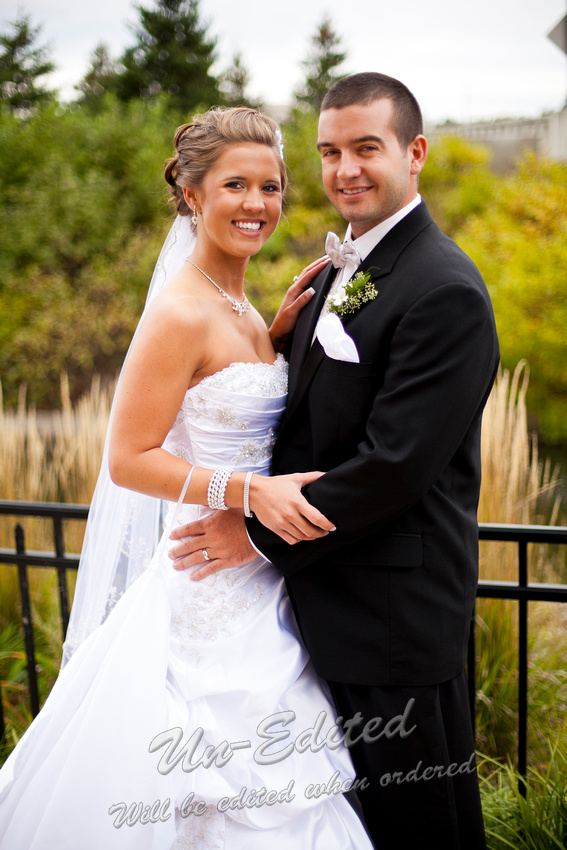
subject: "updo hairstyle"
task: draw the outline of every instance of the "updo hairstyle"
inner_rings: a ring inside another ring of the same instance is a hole
[[[275,153],[279,164],[283,193],[287,182],[287,175],[281,149],[281,132],[275,121],[266,115],[254,109],[243,107],[222,108],[217,106],[204,114],[196,116],[191,123],[184,124],[177,129],[174,139],[175,155],[164,163],[164,174],[171,196],[169,200],[174,203],[178,214],[186,216],[192,212],[185,201],[182,188],[194,190],[200,188],[208,172],[212,169],[223,152],[230,146],[236,144],[255,143],[268,145]]]

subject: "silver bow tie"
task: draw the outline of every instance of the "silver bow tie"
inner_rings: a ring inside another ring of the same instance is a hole
[[[360,265],[361,261],[359,253],[357,249],[351,242],[347,241],[341,243],[338,236],[333,232],[329,232],[326,238],[325,249],[327,254],[330,258],[335,268],[343,268],[349,261],[356,266]]]

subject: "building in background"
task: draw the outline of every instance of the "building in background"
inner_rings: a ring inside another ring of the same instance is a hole
[[[539,118],[497,119],[489,121],[461,124],[450,122],[441,125],[429,126],[426,130],[426,134],[432,140],[443,134],[455,135],[486,146],[491,150],[493,155],[492,164],[493,169],[500,172],[511,169],[518,158],[526,149],[556,161],[567,161],[567,105],[559,112],[546,113]]]

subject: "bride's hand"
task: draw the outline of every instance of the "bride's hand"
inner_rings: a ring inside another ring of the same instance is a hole
[[[291,545],[304,540],[311,540],[325,536],[336,528],[330,521],[305,499],[300,489],[325,474],[320,472],[309,472],[267,477],[256,475],[252,477],[250,485],[250,507],[262,524],[276,533]]]
[[[318,259],[305,268],[300,275],[295,277],[294,281],[287,291],[276,316],[269,330],[270,337],[275,350],[281,352],[285,350],[291,334],[295,327],[299,314],[313,296],[314,292],[312,288],[306,288],[316,275],[325,268],[329,261],[329,257],[325,256]]]

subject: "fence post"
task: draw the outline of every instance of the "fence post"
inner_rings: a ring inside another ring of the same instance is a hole
[[[58,584],[62,630],[62,639],[65,640],[69,621],[69,612],[68,593],[66,575],[66,567],[60,564],[57,566]],[[62,520],[60,516],[54,515],[53,519],[54,527],[54,536],[55,550],[57,557],[63,558],[65,554]]]
[[[527,735],[528,713],[528,601],[525,597],[521,597],[518,602],[519,630],[518,665],[519,670],[518,687],[518,773],[522,777],[519,782],[519,792],[525,797],[527,793],[526,777],[527,767]],[[519,587],[528,587],[528,565],[527,540],[518,541],[519,573]]]
[[[27,661],[27,668],[30,696],[31,710],[34,717],[40,712],[35,655],[35,651],[27,570],[27,563],[18,561],[18,574],[22,612],[22,621]],[[15,530],[16,551],[18,555],[25,555],[25,533],[23,527],[18,523]]]

